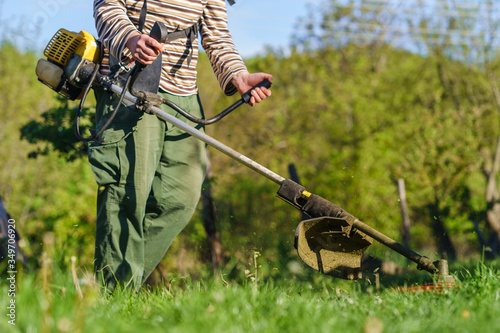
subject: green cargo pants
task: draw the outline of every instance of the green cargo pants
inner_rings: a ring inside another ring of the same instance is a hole
[[[99,282],[112,291],[118,283],[137,289],[141,286],[162,258],[174,239],[189,222],[199,200],[206,167],[206,156],[204,143],[181,130],[155,116],[136,111],[133,105],[128,108],[122,105],[111,126],[89,146],[89,161],[98,186],[95,255],[95,273]],[[96,111],[97,129],[101,127],[107,119],[117,101],[117,96],[96,89],[97,106]],[[203,117],[203,111],[198,96],[183,97],[162,93],[163,98],[167,98],[197,117]],[[203,126],[194,124],[163,104],[162,109],[203,131]]]

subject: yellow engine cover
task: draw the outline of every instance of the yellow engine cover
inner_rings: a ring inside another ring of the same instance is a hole
[[[61,28],[52,38],[45,49],[44,54],[48,59],[61,65],[66,66],[70,59],[71,55],[75,53],[86,59],[96,63],[100,62],[100,51],[94,37],[86,31],[82,31],[79,33],[71,32]]]
[[[95,63],[100,63],[100,51],[98,47],[97,43],[95,39],[92,35],[87,32],[82,30],[79,34],[83,39],[83,40],[76,49],[75,53],[79,55],[83,58],[91,61]]]

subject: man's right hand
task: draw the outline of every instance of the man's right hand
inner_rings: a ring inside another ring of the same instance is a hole
[[[131,35],[128,40],[126,44],[131,53],[133,58],[141,63],[145,65],[150,65],[156,59],[163,49],[164,44],[160,43],[146,34],[141,34],[137,32]]]

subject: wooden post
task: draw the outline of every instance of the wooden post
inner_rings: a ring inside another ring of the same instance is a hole
[[[402,239],[403,243],[406,247],[410,247],[410,238],[411,240],[410,231],[410,220],[408,210],[406,195],[405,184],[404,179],[400,178],[398,180],[398,192],[401,212],[402,218]]]

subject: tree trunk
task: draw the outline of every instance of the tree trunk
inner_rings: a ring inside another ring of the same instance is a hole
[[[471,219],[474,226],[474,229],[476,233],[480,247],[480,252],[482,252],[488,245],[487,246],[488,243],[481,228],[480,227],[478,221],[474,220],[474,218],[469,218]]]
[[[490,249],[488,257],[494,258],[499,252],[500,228],[500,194],[498,190],[496,179],[499,171],[500,163],[500,135],[497,141],[497,146],[495,150],[495,154],[493,160],[493,165],[489,168],[485,167],[484,173],[487,180],[486,193],[485,193],[487,205],[486,214],[486,222],[490,230],[490,234],[487,241],[487,245]]]
[[[487,255],[489,258],[493,258],[500,254],[500,204],[497,200],[492,206],[488,205],[490,207],[486,213],[486,221],[490,229],[490,234],[487,241],[487,246],[489,247],[489,251],[487,251]]]
[[[429,209],[431,215],[432,221],[431,225],[434,235],[438,249],[438,252],[440,256],[451,261],[456,260],[456,252],[446,227],[440,217],[439,201],[436,199],[435,203],[430,206]]]
[[[488,257],[494,257],[500,254],[500,195],[497,182],[498,174],[500,171],[500,135],[498,135],[496,143],[495,152],[493,157],[491,166],[485,165],[483,171],[487,181],[486,194],[487,207],[486,216],[486,223],[488,224],[490,231],[490,235],[488,238],[488,245],[492,251],[488,253]],[[499,116],[500,116],[500,91],[496,82],[496,77],[490,72],[489,79],[494,97],[495,102]]]
[[[208,151],[207,152],[207,170],[202,189],[202,193],[201,197],[202,201],[202,209],[203,221],[211,254],[212,262],[212,266],[215,272],[223,261],[223,252],[221,243],[217,231],[215,222],[216,220],[216,216],[215,207],[211,192],[211,168]]]

